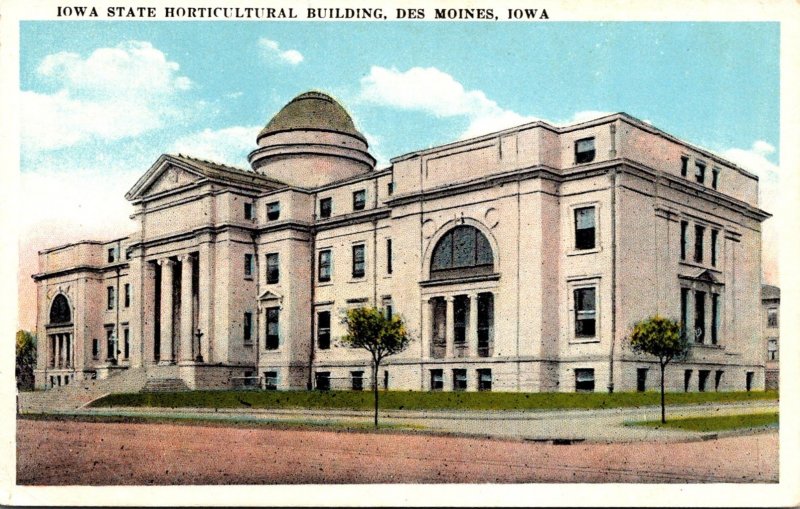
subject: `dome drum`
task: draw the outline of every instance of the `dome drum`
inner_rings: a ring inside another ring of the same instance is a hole
[[[318,92],[307,92],[296,97],[280,110],[257,136],[258,147],[248,155],[253,170],[292,185],[303,187],[315,187],[368,172],[374,169],[376,160],[369,154],[366,139],[355,127],[351,118],[344,108],[329,96]]]

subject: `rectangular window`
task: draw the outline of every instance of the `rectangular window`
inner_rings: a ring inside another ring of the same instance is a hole
[[[317,347],[321,350],[326,350],[330,348],[330,311],[322,311],[317,313]]]
[[[705,229],[705,227],[699,225],[695,225],[695,232],[694,255],[694,261],[697,263],[702,263],[704,254],[703,251],[703,244]]]
[[[329,218],[332,214],[332,198],[324,198],[320,200],[320,218]]]
[[[596,288],[581,288],[574,290],[575,322],[575,337],[594,337],[596,334]]]
[[[491,369],[477,369],[478,383],[478,391],[492,391],[492,374]]]
[[[649,370],[648,368],[637,368],[637,392],[645,392],[646,388],[647,375]]]
[[[695,312],[694,321],[695,343],[705,343],[705,303],[706,293],[701,291],[695,291]]]
[[[245,345],[252,344],[252,312],[245,312],[243,316],[243,341]]]
[[[123,351],[123,359],[128,360],[130,356],[130,332],[128,328],[124,328],[123,331],[124,344]]]
[[[695,176],[697,183],[704,184],[706,165],[701,162],[695,162]]]
[[[244,218],[247,220],[252,220],[253,218],[253,204],[248,202],[244,203]]]
[[[270,221],[274,221],[279,219],[280,215],[280,202],[271,202],[266,205],[267,215],[267,219]]]
[[[461,353],[466,353],[467,344],[466,341],[467,323],[469,304],[469,298],[465,295],[459,295],[454,297],[453,310],[453,338],[455,351],[457,356]]]
[[[490,292],[484,292],[477,295],[478,313],[478,357],[491,357],[493,354],[494,308],[494,294]]]
[[[706,392],[706,385],[710,374],[710,370],[698,370],[698,388],[699,392]]]
[[[767,327],[774,328],[778,328],[778,312],[777,308],[772,308],[767,310]]]
[[[719,294],[711,294],[711,338],[711,344],[715,346],[718,342],[719,318]]]
[[[384,390],[388,390],[389,386],[389,374],[388,370],[384,370],[384,375],[383,386]]]
[[[754,372],[748,371],[750,372],[746,372],[746,392],[750,392],[752,388],[752,384],[754,376]]]
[[[363,379],[364,371],[351,371],[351,389],[355,391],[363,391]]]
[[[113,328],[108,328],[110,329],[106,329],[107,343],[107,359],[112,359],[116,358],[115,351],[115,337]]]
[[[467,388],[467,376],[466,369],[453,369],[453,391],[465,391]]]
[[[315,386],[317,390],[325,391],[330,390],[330,372],[315,372]]]
[[[712,171],[712,188],[717,190],[719,177],[720,170],[719,168],[714,168]]]
[[[92,358],[94,359],[98,359],[99,357],[99,348],[100,350],[99,343],[99,339],[95,338],[94,337],[92,344]]]
[[[124,286],[124,305],[127,309],[128,308],[130,307],[131,299],[131,286],[129,283],[125,283]]]
[[[711,249],[711,265],[716,267],[717,263],[717,244],[719,231],[713,228],[711,231],[710,251]]]
[[[266,341],[265,348],[268,350],[276,350],[279,346],[279,308],[277,307],[266,308],[266,314],[267,318],[266,325]]]
[[[365,273],[365,246],[362,244],[352,246],[352,277],[357,278],[364,277]]]
[[[680,245],[681,260],[685,260],[687,255],[688,231],[688,221],[681,221],[681,247]]]
[[[575,249],[582,250],[595,248],[595,207],[584,207],[575,209],[574,213],[575,219]]]
[[[358,190],[353,193],[353,211],[364,210],[366,203],[366,190]]]
[[[394,182],[388,182],[387,185],[387,192],[389,196],[393,195],[394,187]]]
[[[253,254],[244,254],[244,276],[250,278],[253,274]]]
[[[278,384],[278,371],[264,371],[265,385],[265,390],[277,390]]]
[[[108,254],[107,261],[110,263],[114,262],[116,257],[116,252],[115,248],[109,248],[108,250]]]
[[[690,289],[686,288],[681,288],[681,306],[680,319],[681,331],[683,334],[687,334],[687,329],[689,314],[689,301]]]
[[[387,296],[382,298],[382,306],[384,310],[387,319],[391,319],[393,316],[393,308],[391,296]]]
[[[775,361],[773,360],[778,360],[778,342],[777,338],[769,338],[768,341],[768,360]]]
[[[689,391],[691,382],[692,374],[692,370],[688,369],[684,371],[684,391],[687,392]]]
[[[392,274],[393,270],[392,261],[392,239],[386,239],[387,259],[387,274]]]
[[[722,370],[717,370],[715,373],[715,391],[719,391],[721,381],[724,371]]]
[[[107,286],[107,309],[111,310],[114,309],[115,305],[115,289],[113,286],[109,286],[108,288]]]
[[[681,156],[681,175],[685,178],[688,174],[688,168],[689,158],[686,156]]]
[[[431,369],[430,372],[430,391],[442,391],[444,386],[443,379],[443,369]]]
[[[267,271],[267,284],[275,284],[279,283],[280,276],[279,265],[279,253],[270,253],[266,255]]]
[[[331,280],[331,250],[324,250],[319,252],[318,275],[318,282],[327,282]]]
[[[575,146],[575,160],[576,164],[587,163],[593,161],[595,157],[595,140],[593,137],[579,140],[576,141]]]
[[[579,368],[581,369],[575,369],[575,388],[576,392],[594,392],[595,388],[595,384],[594,369]]]

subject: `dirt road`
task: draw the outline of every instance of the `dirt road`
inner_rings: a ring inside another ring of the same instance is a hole
[[[24,485],[126,485],[352,483],[518,483],[541,482],[778,482],[778,432],[687,443],[587,444],[562,445],[409,434],[383,434],[162,424],[98,423],[66,421],[38,421],[18,419],[17,444],[17,483]]]

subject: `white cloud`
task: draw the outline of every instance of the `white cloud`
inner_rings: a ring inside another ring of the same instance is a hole
[[[366,102],[402,109],[425,112],[438,117],[466,117],[470,123],[461,137],[465,138],[480,135],[536,120],[536,117],[525,116],[501,107],[479,90],[467,90],[450,75],[434,67],[423,68],[415,67],[403,72],[373,65],[369,74],[361,79],[360,99]]]
[[[298,51],[293,49],[285,50],[281,50],[278,42],[263,37],[258,40],[258,44],[262,51],[262,54],[269,60],[276,61],[292,65],[297,65],[304,60],[304,56]]]
[[[762,261],[763,271],[766,281],[778,285],[779,220],[781,214],[780,199],[780,167],[767,159],[768,155],[775,152],[775,147],[763,140],[758,140],[748,149],[733,148],[723,151],[721,155],[745,169],[759,176],[759,206],[775,216],[762,223]]]
[[[586,110],[577,112],[569,119],[562,123],[562,125],[570,125],[585,122],[606,116],[610,115],[612,113],[603,111],[591,110]]]
[[[59,90],[50,94],[24,90],[21,95],[22,142],[24,150],[43,151],[67,147],[97,139],[111,141],[136,136],[164,126],[169,119],[175,119],[181,115],[175,104],[175,97],[191,88],[192,83],[187,77],[179,75],[179,65],[166,59],[163,53],[148,42],[127,41],[113,48],[98,48],[84,59],[76,53],[60,52],[46,56],[37,68],[37,74],[44,80],[57,86]]]
[[[168,152],[179,153],[226,164],[238,167],[247,167],[247,154],[256,148],[256,137],[261,128],[260,126],[234,126],[217,130],[207,129],[181,137],[175,141]]]

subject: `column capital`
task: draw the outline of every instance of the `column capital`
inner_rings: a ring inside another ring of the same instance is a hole
[[[175,263],[172,259],[168,258],[164,258],[157,260],[157,263],[163,267],[163,266],[167,266],[174,265]]]
[[[453,302],[456,296],[450,295],[444,297],[446,302]]]

